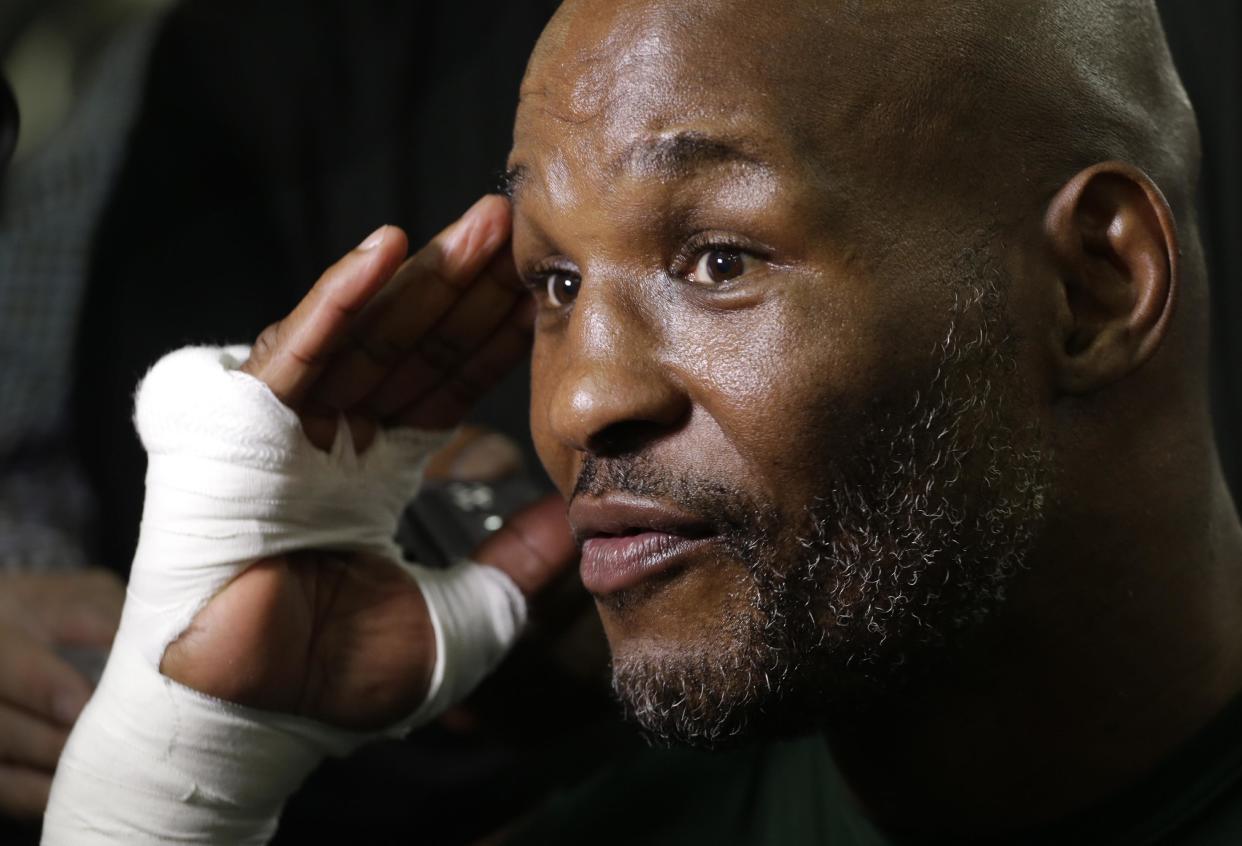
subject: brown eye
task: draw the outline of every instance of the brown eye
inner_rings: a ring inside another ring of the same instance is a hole
[[[692,281],[702,284],[719,284],[741,276],[749,269],[748,255],[738,250],[721,247],[713,247],[701,253],[691,276]]]
[[[550,302],[558,308],[572,303],[576,298],[581,285],[581,280],[577,275],[560,271],[555,271],[548,274],[547,279],[547,294]]]

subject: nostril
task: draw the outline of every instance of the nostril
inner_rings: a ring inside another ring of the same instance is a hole
[[[596,455],[606,457],[622,455],[639,451],[668,434],[670,427],[665,424],[641,420],[620,421],[608,426],[592,436],[587,446],[589,451]]]

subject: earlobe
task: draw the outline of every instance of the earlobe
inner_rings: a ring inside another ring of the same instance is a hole
[[[1150,358],[1166,336],[1177,297],[1178,281],[1178,237],[1174,217],[1165,197],[1149,177],[1132,165],[1108,161],[1081,172],[1060,190],[1049,206],[1044,227],[1057,271],[1057,317],[1051,341],[1059,391],[1069,394],[1086,394],[1125,377]]]

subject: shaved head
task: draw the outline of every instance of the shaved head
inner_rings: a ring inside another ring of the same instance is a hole
[[[1187,199],[1197,175],[1199,141],[1194,115],[1171,59],[1153,0],[1032,0],[1025,2],[914,0],[892,3],[719,0],[570,0],[562,5],[533,54],[525,86],[525,95],[548,94],[569,83],[559,100],[565,121],[625,120],[615,109],[651,109],[669,92],[667,79],[653,86],[644,66],[675,51],[686,79],[712,87],[711,74],[695,74],[697,51],[725,50],[809,134],[822,122],[843,121],[855,127],[860,142],[895,131],[920,144],[910,148],[933,158],[966,161],[952,151],[992,149],[996,162],[969,156],[972,167],[1020,160],[1024,178],[1044,178],[1054,188],[1084,165],[1108,159],[1128,160],[1152,175],[1171,198]],[[604,41],[594,37],[605,20],[610,31]]]

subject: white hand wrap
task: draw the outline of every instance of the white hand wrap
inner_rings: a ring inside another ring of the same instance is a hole
[[[526,604],[516,585],[497,569],[465,562],[445,572],[405,565],[422,589],[435,629],[437,659],[428,696],[415,715],[374,736],[341,731],[305,719],[258,711],[216,700],[169,680],[157,671],[165,649],[219,590],[256,560],[302,549],[365,551],[401,559],[393,539],[400,512],[417,491],[426,457],[445,437],[408,429],[383,431],[361,456],[354,451],[347,427],[342,425],[330,454],[317,449],[304,436],[297,417],[260,382],[235,370],[247,356],[246,348],[190,348],[168,355],[151,370],[138,391],[136,422],[149,457],[144,517],[120,629],[100,685],[75,727],[58,767],[44,826],[44,844],[264,843],[272,836],[282,804],[325,755],[344,755],[374,737],[397,735],[432,718],[470,691],[501,659],[525,622]]]

